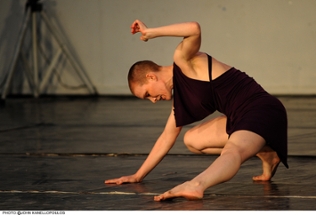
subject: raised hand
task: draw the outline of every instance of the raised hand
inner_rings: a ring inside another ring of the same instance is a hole
[[[147,30],[147,26],[142,22],[140,20],[136,20],[132,23],[131,28],[131,33],[134,34],[138,33],[138,32],[142,34],[140,38],[141,40],[146,42],[149,39],[146,31]]]

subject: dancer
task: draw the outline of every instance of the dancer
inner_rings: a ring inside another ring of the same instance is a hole
[[[201,29],[199,23],[195,22],[180,23],[154,28],[148,28],[141,20],[135,20],[131,26],[131,34],[141,33],[140,40],[145,41],[159,37],[170,36],[183,38],[175,50],[173,57],[174,65],[162,66],[147,60],[136,62],[130,69],[128,75],[129,88],[136,97],[149,100],[154,103],[163,100],[173,100],[173,105],[164,130],[157,140],[147,158],[135,174],[118,178],[106,180],[105,183],[113,183],[117,184],[141,182],[149,172],[155,168],[172,147],[181,130],[182,126],[201,120],[216,111],[223,113],[220,117],[206,121],[194,127],[185,133],[184,143],[191,152],[201,154],[216,154],[220,155],[208,168],[191,180],[179,185],[172,189],[160,195],[154,197],[155,202],[170,198],[183,197],[190,200],[203,198],[204,191],[208,188],[231,179],[238,171],[242,163],[254,156],[258,156],[262,160],[263,174],[251,178],[255,181],[270,181],[281,161],[288,169],[287,160],[287,117],[285,108],[279,100],[265,91],[256,81],[245,73],[216,59],[200,50],[201,40]]]

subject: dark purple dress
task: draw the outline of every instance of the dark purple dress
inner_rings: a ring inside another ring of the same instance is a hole
[[[287,159],[287,116],[286,111],[282,103],[275,97],[266,92],[256,81],[245,73],[233,68],[232,68],[214,80],[212,80],[212,58],[208,55],[210,81],[203,81],[192,79],[184,75],[179,67],[175,63],[173,70],[173,87],[174,109],[176,124],[178,126],[183,126],[201,120],[216,111],[218,111],[226,115],[227,119],[226,131],[229,136],[234,132],[240,130],[248,130],[256,133],[264,138],[266,142],[272,149],[276,151],[283,164],[288,168]]]

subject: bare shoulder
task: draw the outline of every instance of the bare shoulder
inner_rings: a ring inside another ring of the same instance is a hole
[[[190,78],[199,80],[203,80],[208,78],[207,74],[208,62],[207,54],[201,52],[197,52],[193,57],[193,58],[188,61],[175,61],[175,62],[180,68],[184,75],[185,75]]]
[[[199,52],[195,54],[195,55],[190,61],[186,62],[182,62],[176,63],[181,69],[184,74],[188,77],[194,79],[204,81],[210,81],[209,74],[209,62],[207,53]],[[215,79],[227,71],[232,67],[212,57],[212,77],[213,81]]]
[[[226,64],[214,58],[212,58],[212,78],[213,80],[220,76],[231,68],[233,67],[231,66]]]

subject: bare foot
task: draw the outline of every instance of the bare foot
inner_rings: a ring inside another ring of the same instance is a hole
[[[280,159],[275,151],[262,151],[264,152],[259,152],[257,155],[262,161],[263,172],[262,175],[256,176],[255,175],[252,179],[255,181],[270,181],[271,179],[274,175],[280,162]]]
[[[172,198],[181,197],[183,197],[187,199],[188,200],[198,200],[203,198],[203,191],[201,187],[197,185],[190,181],[189,181],[175,187],[172,189],[158,196],[155,196],[154,199],[156,201],[160,201]]]

